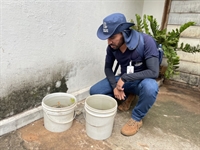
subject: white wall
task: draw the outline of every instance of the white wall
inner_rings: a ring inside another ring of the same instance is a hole
[[[162,18],[164,9],[165,0],[144,0],[143,13],[142,15],[146,14],[147,15],[153,15],[154,19],[155,17],[158,22],[161,27]]]
[[[20,89],[28,85],[37,87],[38,86],[52,81],[58,74],[67,78],[68,93],[69,92],[77,91],[86,87],[90,86],[102,78],[104,78],[103,68],[105,55],[106,41],[99,40],[96,36],[96,32],[104,17],[109,14],[115,12],[122,12],[127,16],[127,20],[133,19],[136,13],[142,15],[143,0],[127,0],[119,1],[97,0],[81,0],[83,1],[75,0],[44,0],[39,0],[35,1],[31,0],[22,1],[10,0],[2,0],[0,3],[0,10],[1,14],[0,23],[1,30],[0,31],[0,82],[0,97],[5,96],[14,90]]]

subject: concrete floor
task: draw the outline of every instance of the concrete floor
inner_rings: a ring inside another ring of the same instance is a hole
[[[131,116],[131,110],[126,112],[120,112],[118,111],[115,117],[112,135],[107,140],[94,140],[87,136],[85,126],[85,120],[82,112],[84,105],[84,101],[78,103],[76,110],[78,114],[74,120],[71,128],[61,133],[53,133],[46,130],[43,124],[44,123],[43,119],[38,120],[24,127],[0,137],[0,149],[3,150],[83,150],[81,149],[88,150],[200,150],[200,92],[179,88],[173,85],[167,85],[163,84],[160,89],[157,100],[143,120],[143,125],[136,135],[127,137],[120,134],[120,130],[123,125]],[[131,105],[134,107],[135,103]]]

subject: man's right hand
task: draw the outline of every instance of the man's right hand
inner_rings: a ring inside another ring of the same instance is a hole
[[[120,90],[116,88],[113,89],[115,90],[113,90],[115,98],[119,100],[125,100],[125,96],[126,96],[123,90]]]

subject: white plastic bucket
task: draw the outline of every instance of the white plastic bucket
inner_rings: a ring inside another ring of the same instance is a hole
[[[110,137],[112,133],[114,123],[114,119],[117,111],[117,103],[115,99],[109,96],[104,95],[100,94],[95,94],[97,95],[92,95],[86,98],[85,103],[85,113],[86,127],[86,131],[87,135],[93,139],[98,140],[102,140],[106,139]]]
[[[48,130],[52,132],[61,132],[65,131],[71,127],[73,122],[73,120],[75,117],[75,111],[74,111],[77,104],[77,102],[76,98],[72,95],[65,93],[57,92],[59,93],[54,93],[46,95],[43,99],[42,102],[43,111],[44,115],[44,127]]]

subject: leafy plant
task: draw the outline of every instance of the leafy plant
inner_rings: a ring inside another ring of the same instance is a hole
[[[173,30],[169,32],[167,32],[167,29],[160,29],[156,19],[152,16],[148,15],[144,15],[143,18],[143,20],[137,13],[136,15],[136,25],[132,27],[134,29],[140,32],[143,32],[150,35],[155,39],[157,43],[162,44],[163,52],[164,50],[164,55],[167,59],[167,68],[164,74],[165,78],[169,78],[173,76],[174,75],[179,73],[178,69],[179,67],[179,56],[177,55],[177,51],[180,50],[184,51],[189,53],[200,52],[200,47],[198,44],[197,47],[193,47],[188,44],[185,44],[185,46],[182,42],[180,47],[178,47],[178,44],[181,33],[189,27],[195,25],[195,22],[188,22],[180,26],[180,28],[178,29]],[[131,22],[134,22],[132,19]]]

